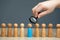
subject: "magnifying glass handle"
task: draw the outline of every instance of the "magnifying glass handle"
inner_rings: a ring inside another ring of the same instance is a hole
[[[38,15],[43,12],[44,11],[46,10],[41,10],[39,13],[38,11]],[[38,19],[38,16],[37,17],[33,16],[31,17],[33,17],[37,19]]]
[[[47,10],[40,10],[42,11],[38,12],[38,15],[43,12]],[[36,18],[38,18],[37,16]]]

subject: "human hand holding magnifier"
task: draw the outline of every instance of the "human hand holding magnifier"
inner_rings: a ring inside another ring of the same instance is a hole
[[[29,19],[30,22],[34,24],[38,22],[38,17],[31,16]],[[38,15],[40,13],[39,11]],[[41,12],[43,12],[42,10]]]
[[[46,1],[38,3],[32,10],[34,16],[32,16],[29,18],[30,22],[35,24],[36,23],[39,21],[37,19],[42,17],[48,14],[49,14],[54,11],[55,8],[59,6],[58,5],[60,2],[56,0],[48,0],[50,1]]]

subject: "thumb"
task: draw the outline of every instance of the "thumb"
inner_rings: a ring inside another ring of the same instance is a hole
[[[46,11],[39,13],[38,18],[40,18],[50,13],[49,9],[48,11],[47,9]]]

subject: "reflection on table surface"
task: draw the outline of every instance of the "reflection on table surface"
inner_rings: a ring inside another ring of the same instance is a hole
[[[60,38],[52,37],[50,38],[46,37],[42,38],[44,37],[0,37],[0,40],[60,40]]]

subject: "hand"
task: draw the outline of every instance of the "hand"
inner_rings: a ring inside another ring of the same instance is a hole
[[[56,7],[58,3],[56,2],[58,1],[43,1],[45,2],[41,2],[37,4],[33,9],[32,7],[32,11],[34,15],[34,16],[40,18],[52,12],[52,10],[53,12]],[[46,10],[44,11],[40,13],[38,13],[42,10]]]

